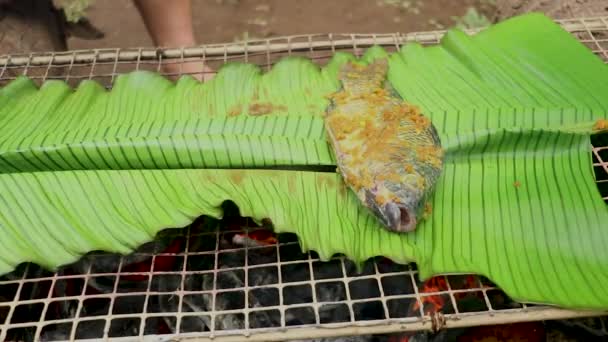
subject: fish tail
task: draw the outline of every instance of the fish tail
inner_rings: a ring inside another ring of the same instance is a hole
[[[366,65],[355,63],[350,61],[344,64],[341,69],[339,74],[339,78],[345,91],[350,92],[363,92],[368,91],[382,87],[385,80],[388,68],[388,60],[385,58],[379,58]]]

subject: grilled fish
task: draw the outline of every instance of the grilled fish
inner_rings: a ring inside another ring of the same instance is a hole
[[[388,60],[379,58],[366,66],[351,62],[344,64],[338,74],[341,85],[340,89],[329,96],[330,103],[325,114],[325,124],[328,140],[335,153],[338,169],[348,187],[357,194],[359,199],[380,221],[387,230],[398,232],[409,232],[415,230],[417,223],[430,213],[430,198],[443,168],[444,154],[437,131],[429,119],[420,113],[419,109],[403,101],[387,80]]]

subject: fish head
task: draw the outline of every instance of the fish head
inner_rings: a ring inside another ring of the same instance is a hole
[[[414,231],[416,229],[424,199],[424,191],[417,183],[416,177],[406,177],[400,182],[391,181],[387,180],[374,182],[373,187],[360,190],[360,198],[371,211],[389,231],[397,232],[401,233]]]

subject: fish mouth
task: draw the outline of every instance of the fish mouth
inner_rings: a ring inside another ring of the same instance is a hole
[[[384,210],[386,215],[389,230],[397,232],[410,232],[416,230],[416,217],[413,211],[409,210],[406,206],[392,202],[388,202],[385,206]]]

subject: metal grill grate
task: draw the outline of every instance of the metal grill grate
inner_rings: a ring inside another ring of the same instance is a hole
[[[41,340],[62,340],[112,338],[120,340],[134,337],[156,339],[162,334],[165,338],[235,340],[243,339],[263,341],[369,334],[540,320],[598,316],[603,313],[573,311],[515,303],[485,279],[472,276],[450,276],[434,278],[431,283],[422,284],[418,279],[415,265],[396,265],[383,258],[367,261],[361,274],[356,274],[355,265],[340,256],[329,262],[320,262],[315,253],[302,254],[295,236],[287,234],[274,238],[267,230],[229,216],[220,222],[202,218],[186,228],[162,231],[156,240],[144,245],[131,255],[123,257],[105,253],[93,253],[53,274],[28,263],[0,280],[0,339]],[[134,49],[118,49],[4,56],[0,57],[0,86],[19,75],[26,75],[40,82],[49,79],[61,79],[74,84],[83,79],[94,79],[110,87],[118,73],[139,69],[162,71],[163,64],[204,61],[214,67],[229,61],[246,61],[268,67],[286,55],[304,55],[322,64],[338,50],[358,53],[375,43],[393,51],[409,40],[435,45],[444,32],[437,32],[394,34],[308,35],[180,50]],[[574,34],[595,53],[608,63],[608,17],[591,19],[561,20],[563,27]],[[598,185],[608,201],[608,146],[608,141],[594,141],[593,155]],[[258,243],[253,246],[246,234],[256,235]],[[605,324],[600,320],[596,330],[606,332]]]

